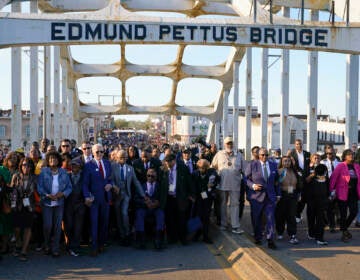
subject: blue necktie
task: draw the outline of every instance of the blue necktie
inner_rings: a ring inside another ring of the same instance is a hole
[[[174,183],[173,171],[174,170],[170,169],[169,176],[169,183],[172,184]]]
[[[121,181],[124,181],[125,179],[124,173],[124,169],[123,166],[120,166],[120,177]]]

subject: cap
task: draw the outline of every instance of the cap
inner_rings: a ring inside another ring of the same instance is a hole
[[[17,148],[15,151],[15,152],[20,153],[24,153],[24,149],[22,148]]]
[[[75,158],[71,160],[71,165],[75,165],[82,166],[82,162],[80,158]]]
[[[231,142],[233,142],[233,138],[230,136],[229,136],[224,139],[224,143],[227,144]]]

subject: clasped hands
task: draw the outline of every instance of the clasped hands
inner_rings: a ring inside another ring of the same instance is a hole
[[[64,198],[64,194],[61,192],[59,192],[53,195],[54,194],[47,194],[46,197],[53,201],[56,201],[62,198],[63,196]]]

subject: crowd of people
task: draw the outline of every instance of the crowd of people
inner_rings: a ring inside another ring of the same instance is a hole
[[[317,245],[327,245],[324,235],[325,224],[329,226],[329,232],[335,233],[339,221],[342,242],[349,242],[352,236],[348,229],[358,213],[358,204],[360,193],[360,166],[355,160],[355,152],[350,149],[344,150],[341,160],[337,158],[333,146],[326,146],[324,155],[303,151],[301,139],[295,140],[295,148],[282,155],[278,149],[275,156],[269,156],[268,149],[256,146],[252,148],[252,159],[249,163],[244,160],[241,152],[234,150],[232,137],[225,137],[223,150],[218,151],[216,145],[203,143],[189,147],[181,147],[177,144],[150,145],[131,143],[111,141],[112,145],[93,144],[86,140],[77,148],[75,140],[63,139],[57,149],[47,138],[33,143],[27,156],[21,148],[14,151],[0,149],[0,254],[10,253],[22,261],[27,261],[30,244],[34,244],[35,250],[54,257],[60,257],[63,246],[70,255],[76,257],[87,247],[90,255],[94,257],[103,252],[111,239],[126,247],[131,245],[144,250],[151,239],[156,250],[160,250],[173,243],[180,242],[183,246],[193,241],[213,242],[209,230],[212,213],[220,230],[228,230],[235,234],[243,233],[240,223],[246,198],[250,204],[254,243],[260,245],[265,237],[269,249],[276,249],[276,239],[282,240],[286,229],[291,244],[298,244],[297,234],[297,223],[301,220],[305,204],[308,224],[308,239],[314,239]],[[360,215],[358,215],[356,225],[360,227]]]

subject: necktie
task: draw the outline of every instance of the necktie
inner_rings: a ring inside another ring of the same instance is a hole
[[[172,184],[174,183],[173,171],[174,170],[170,169],[169,176],[169,183]]]
[[[104,173],[103,167],[101,161],[99,161],[99,171],[103,178],[105,178]]]
[[[332,160],[331,163],[331,170],[334,171],[334,165]]]
[[[125,179],[124,173],[124,169],[123,166],[120,166],[120,177],[121,181],[124,181]]]
[[[266,165],[266,163],[263,164],[264,172],[264,178],[266,182],[268,179],[268,173]]]
[[[150,185],[149,194],[150,198],[153,194],[154,192],[154,184],[152,183]]]
[[[187,160],[186,165],[188,168],[190,172],[191,174],[192,172],[192,168],[191,163],[192,162],[188,161]]]

